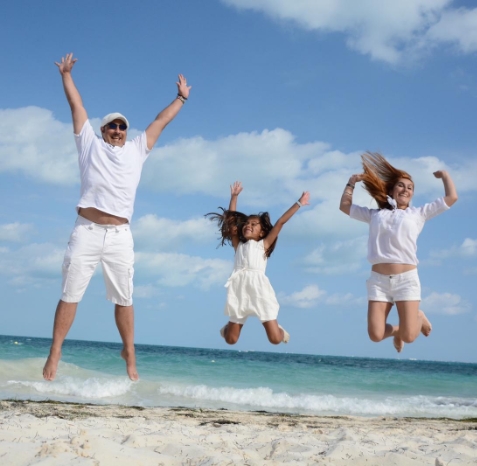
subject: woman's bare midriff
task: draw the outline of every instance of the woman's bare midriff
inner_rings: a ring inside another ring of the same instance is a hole
[[[417,266],[412,264],[401,264],[383,263],[378,264],[374,264],[372,267],[372,271],[385,275],[395,275],[409,271],[417,268]]]
[[[121,225],[129,222],[126,218],[118,217],[101,211],[95,208],[79,208],[78,213],[81,217],[85,218],[90,221],[101,225]]]

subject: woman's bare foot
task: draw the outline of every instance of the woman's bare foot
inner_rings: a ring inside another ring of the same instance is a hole
[[[124,347],[121,352],[121,357],[126,361],[126,365],[127,373],[129,377],[132,381],[136,381],[139,380],[139,376],[137,372],[135,355],[134,350],[132,352],[128,352]]]
[[[51,381],[55,379],[59,362],[61,358],[61,351],[55,352],[57,351],[50,350],[50,353],[44,366],[43,371],[43,376],[45,380]]]
[[[393,339],[393,344],[397,352],[399,353],[403,350],[404,344],[404,343],[399,337],[395,336]]]
[[[421,328],[421,332],[425,337],[429,336],[432,330],[432,326],[430,322],[422,310],[419,310],[419,315],[421,316],[422,322]]]

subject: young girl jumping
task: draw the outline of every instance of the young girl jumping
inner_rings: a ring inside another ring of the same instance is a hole
[[[259,318],[265,328],[269,341],[273,344],[288,343],[290,336],[278,323],[277,318],[279,307],[274,291],[265,273],[267,261],[275,247],[278,235],[285,223],[298,211],[300,207],[309,204],[309,193],[304,191],[299,200],[282,215],[273,226],[270,221],[268,212],[248,216],[236,211],[238,196],[243,189],[240,182],[235,182],[231,187],[231,197],[228,211],[223,209],[223,214],[215,213],[207,214],[213,221],[217,221],[222,239],[221,244],[231,243],[235,251],[234,269],[225,286],[227,290],[227,297],[224,314],[229,316],[229,321],[219,332],[227,343],[233,345],[238,341],[243,325],[249,316],[255,316]]]
[[[445,171],[437,171],[432,174],[443,181],[445,195],[421,207],[411,207],[410,203],[414,194],[414,184],[409,174],[392,166],[378,153],[367,153],[362,156],[364,173],[352,175],[346,185],[341,199],[340,210],[352,218],[369,224],[368,259],[372,266],[371,277],[367,280],[368,298],[368,333],[371,340],[377,342],[392,336],[396,351],[401,352],[405,343],[412,343],[421,331],[426,337],[430,334],[432,327],[424,312],[419,309],[421,290],[417,269],[417,239],[426,221],[447,210],[457,201],[458,196],[451,176]],[[370,209],[352,204],[352,198],[355,184],[362,181],[365,188],[378,204],[378,209]],[[399,325],[392,325],[386,322],[394,302],[396,303],[399,319]]]

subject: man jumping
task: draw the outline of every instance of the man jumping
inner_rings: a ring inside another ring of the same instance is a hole
[[[108,297],[115,305],[115,319],[123,344],[121,355],[126,361],[127,374],[131,380],[138,380],[134,343],[134,310],[132,301],[134,262],[133,241],[129,223],[132,217],[136,192],[144,162],[163,130],[178,114],[188,97],[191,88],[183,75],[179,75],[177,84],[178,92],[176,99],[159,114],[143,133],[127,142],[128,119],[120,113],[111,113],[105,116],[101,123],[101,139],[96,135],[90,123],[80,95],[74,83],[71,72],[77,60],[72,54],[68,54],[57,64],[61,76],[66,97],[71,109],[75,139],[78,153],[81,183],[80,199],[77,205],[78,218],[69,240],[62,268],[63,281],[61,298],[56,309],[53,332],[53,340],[48,358],[43,369],[43,377],[47,380],[53,380],[56,375],[63,342],[74,320],[78,304],[81,300],[97,265],[101,263]]]

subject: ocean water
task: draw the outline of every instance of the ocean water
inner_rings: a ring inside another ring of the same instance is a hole
[[[139,382],[131,382],[125,374],[125,363],[119,356],[121,344],[66,340],[63,349],[63,356],[56,380],[52,382],[44,381],[41,374],[51,341],[47,339],[5,336],[0,336],[0,399],[54,400],[102,404],[117,404],[141,406],[178,406],[238,410],[263,410],[274,412],[328,415],[477,418],[477,364],[342,357],[188,348],[145,345],[137,345],[137,362],[141,378]]]

